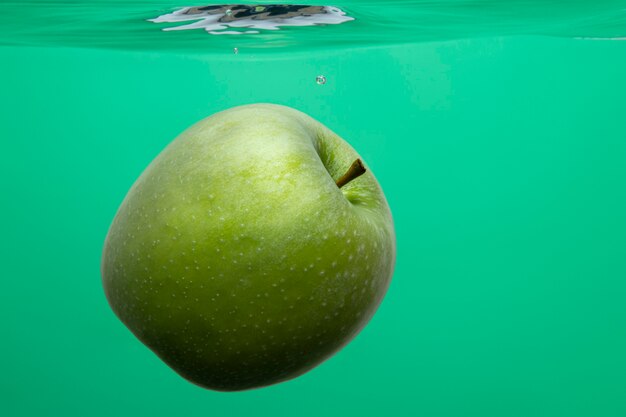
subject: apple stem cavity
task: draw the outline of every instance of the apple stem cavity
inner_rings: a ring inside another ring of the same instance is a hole
[[[366,172],[366,168],[364,167],[363,163],[360,158],[357,158],[352,164],[349,168],[345,174],[336,181],[336,185],[340,188],[358,177],[362,175]]]

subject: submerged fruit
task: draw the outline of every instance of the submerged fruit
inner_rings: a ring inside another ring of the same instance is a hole
[[[370,171],[346,171],[360,157],[348,144],[318,122],[292,108],[267,104],[257,104],[233,108],[204,119],[186,130],[154,160],[131,188],[113,221],[105,243],[102,264],[103,287],[112,309],[132,332],[180,375],[203,387],[218,390],[244,390],[288,380],[318,365],[354,337],[372,316],[389,286],[395,260],[395,238],[391,215],[380,186]]]

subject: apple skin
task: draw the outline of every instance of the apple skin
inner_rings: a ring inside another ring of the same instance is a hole
[[[311,117],[291,108],[272,104],[254,104],[232,108],[205,119],[188,128],[149,165],[129,191],[113,221],[105,241],[102,262],[102,283],[111,308],[133,334],[183,377],[200,386],[218,391],[233,391],[255,388],[289,380],[315,367],[351,340],[371,318],[386,292],[393,273],[396,252],[393,219],[381,188],[370,170],[339,189],[335,182],[359,156],[349,144]]]

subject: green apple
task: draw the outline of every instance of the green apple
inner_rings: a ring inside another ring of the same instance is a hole
[[[112,309],[133,334],[183,377],[205,388],[226,391],[250,389],[289,380],[315,367],[351,340],[371,318],[388,288],[395,262],[395,235],[390,210],[377,180],[350,145],[314,119],[292,108],[269,104],[255,104],[232,108],[200,121],[182,133],[145,170],[127,194],[112,223],[105,242],[102,261],[102,276],[105,293]]]

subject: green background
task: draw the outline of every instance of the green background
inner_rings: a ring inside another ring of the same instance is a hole
[[[624,116],[626,42],[527,37],[464,40],[319,53],[212,56],[58,48],[1,47],[2,110],[0,114],[2,269],[0,284],[0,414],[8,416],[447,416],[582,416],[626,416],[626,127]],[[190,124],[217,111],[253,101],[290,105],[315,117],[349,141],[361,153],[381,182],[393,211],[398,239],[397,269],[389,291],[375,318],[351,344],[318,368],[290,382],[242,393],[221,393],[203,390],[180,378],[134,338],[109,309],[101,287],[99,268],[102,243],[116,210],[133,181],[165,145]],[[314,83],[320,73],[329,79],[325,86]]]

